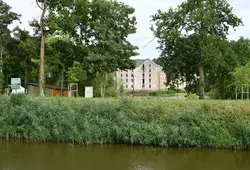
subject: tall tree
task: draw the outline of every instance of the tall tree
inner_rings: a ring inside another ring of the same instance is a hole
[[[4,0],[0,0],[0,79],[3,79],[3,56],[5,44],[6,44],[10,37],[10,34],[11,32],[8,27],[11,24],[16,20],[19,20],[20,15],[17,14],[11,11],[11,7],[7,4],[2,1]],[[2,81],[4,80],[0,80],[0,83],[4,82]],[[2,86],[1,84],[0,86]]]
[[[199,79],[199,93],[200,99],[204,98],[205,77],[208,70],[205,70],[207,63],[212,61],[208,52],[212,50],[211,47],[214,39],[226,39],[230,27],[234,28],[238,26],[242,23],[240,18],[233,14],[232,9],[229,4],[226,0],[187,0],[179,5],[176,9],[170,8],[167,12],[163,12],[159,10],[157,14],[153,16],[153,21],[155,22],[156,28],[152,28],[156,36],[159,40],[160,45],[159,48],[162,52],[162,57],[168,58],[179,57],[175,48],[180,39],[191,36],[197,51],[189,57],[195,57],[197,62],[193,63],[182,63],[182,60],[176,60],[176,65],[183,64],[191,64],[190,67],[196,67],[198,73]],[[193,59],[190,60],[194,61]]]
[[[79,47],[79,51],[84,52],[79,54],[79,62],[84,64],[86,68],[91,67],[94,65],[95,71],[99,71],[112,72],[119,67],[130,67],[134,65],[130,57],[138,54],[134,51],[138,48],[134,46],[127,40],[128,36],[136,32],[136,20],[133,15],[134,9],[123,3],[115,1],[99,0],[77,0],[68,2],[66,1],[50,11],[48,22],[51,27],[50,29],[60,31],[72,38],[75,44]]]
[[[77,0],[75,1],[64,1],[61,3],[53,3],[51,0],[50,9],[51,9],[47,20],[48,25],[54,33],[54,35],[59,33],[69,37],[74,42],[72,42],[76,47],[74,51],[75,56],[75,60],[81,63],[81,64],[93,80],[95,75],[99,75],[104,80],[100,83],[103,88],[106,79],[106,75],[114,71],[118,68],[124,69],[125,68],[130,68],[134,67],[134,62],[129,58],[138,54],[134,51],[138,48],[132,45],[127,39],[129,35],[136,32],[136,20],[133,15],[134,9],[123,3],[115,1],[99,0]]]
[[[41,40],[40,57],[40,64],[39,81],[39,86],[40,96],[43,97],[45,96],[44,90],[45,82],[45,44],[46,32],[45,21],[44,23],[45,16],[47,9],[47,0],[36,0],[37,4],[42,11],[42,13],[40,18],[40,22]]]

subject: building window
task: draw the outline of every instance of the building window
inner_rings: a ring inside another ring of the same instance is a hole
[[[149,64],[149,67],[151,67],[151,64]]]
[[[149,69],[149,72],[151,72],[151,69]]]
[[[132,75],[131,73],[131,77],[134,77],[133,73]]]
[[[151,79],[149,79],[149,82],[151,82]]]
[[[151,85],[149,85],[149,88],[151,88]]]
[[[126,88],[128,88],[128,85],[126,85]]]
[[[131,85],[131,88],[133,88],[133,85]]]
[[[128,70],[125,71],[128,72]]]
[[[143,79],[145,76],[145,74],[143,74]]]
[[[149,74],[149,77],[151,77],[151,74]]]
[[[142,88],[145,88],[145,85],[142,85]]]
[[[126,74],[126,77],[128,77],[128,74]]]
[[[123,77],[123,74],[121,74],[121,77]]]
[[[131,78],[131,82],[134,82],[133,78],[132,80]]]
[[[128,79],[126,79],[126,82],[128,82]]]
[[[143,86],[145,83],[145,79],[143,79],[142,82]]]

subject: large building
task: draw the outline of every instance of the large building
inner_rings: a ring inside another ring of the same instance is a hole
[[[118,84],[122,85],[125,90],[132,91],[147,91],[162,90],[166,90],[167,88],[165,84],[166,82],[166,74],[162,71],[162,67],[158,65],[149,59],[145,59],[147,60],[136,60],[136,68],[131,70],[120,70],[118,69],[116,73],[116,79]]]

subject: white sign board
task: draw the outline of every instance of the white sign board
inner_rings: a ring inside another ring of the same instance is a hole
[[[85,98],[93,98],[93,87],[85,87]]]
[[[21,86],[21,78],[11,78],[11,88],[14,89],[19,89]]]

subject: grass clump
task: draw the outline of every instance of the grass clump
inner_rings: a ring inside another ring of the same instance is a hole
[[[69,142],[83,144],[100,144],[107,143],[130,144],[151,145],[167,147],[195,147],[218,148],[230,148],[241,149],[250,147],[250,102],[215,101],[173,101],[156,99],[95,99],[91,100],[87,99],[37,98],[33,98],[21,95],[13,95],[9,97],[0,96],[0,137],[5,138],[17,138],[35,141],[48,141]]]

